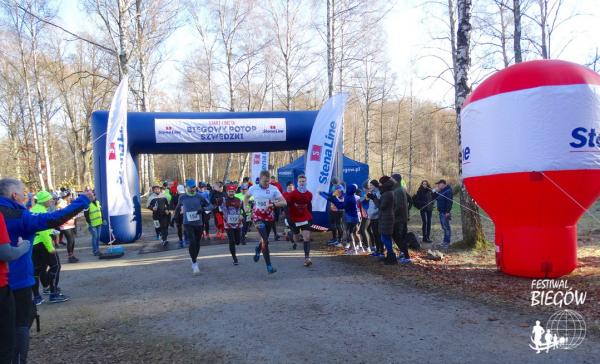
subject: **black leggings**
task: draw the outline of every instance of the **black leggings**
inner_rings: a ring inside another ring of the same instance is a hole
[[[344,232],[343,227],[344,225],[343,220],[343,216],[344,212],[342,211],[332,211],[331,214],[331,228],[334,241],[335,240],[342,242],[342,241],[344,237]]]
[[[267,266],[271,265],[269,248],[268,237],[272,229],[276,222],[260,221],[256,221],[255,224],[261,238],[261,241],[258,246],[261,250],[265,260]]]
[[[183,241],[183,225],[178,223],[176,223],[177,233],[179,240],[179,241]]]
[[[34,246],[32,255],[35,271],[34,275],[35,281],[33,288],[33,293],[36,297],[40,296],[39,290],[40,280],[43,286],[45,282],[48,283],[51,293],[56,293],[59,281],[61,266],[59,257],[56,251],[49,253],[43,243],[39,243]]]
[[[428,211],[424,209],[420,210],[420,214],[422,222],[422,228],[423,240],[427,241],[430,240],[430,236],[432,219],[432,211]]]
[[[193,263],[196,263],[199,254],[200,248],[200,239],[202,235],[202,225],[193,225],[185,224],[184,227],[189,243],[188,250],[189,248],[189,254]]]
[[[209,234],[210,220],[210,216],[212,216],[208,213],[203,212],[202,215],[202,224],[203,232],[208,235]]]
[[[368,232],[371,240],[371,244],[375,243],[374,244],[377,252],[382,253],[384,252],[384,249],[382,241],[381,243],[379,228],[379,223],[378,219],[369,219],[369,221]]]
[[[159,230],[162,241],[167,241],[168,235],[169,219],[169,215],[163,215],[158,218],[159,224]]]
[[[237,228],[233,229],[226,229],[227,237],[228,235],[229,245],[229,249],[234,262],[238,262],[236,255],[236,248],[235,246],[240,244],[241,242],[241,228]]]
[[[16,309],[13,294],[8,285],[0,288],[0,364],[11,364],[13,353],[13,349],[15,342],[15,319]]]
[[[370,246],[369,237],[368,232],[367,234],[369,222],[369,220],[365,218],[360,222],[359,232],[361,243],[366,244],[367,248],[368,247]]]
[[[70,228],[61,231],[64,235],[67,241],[67,250],[68,256],[74,256],[75,239],[74,238],[74,228]]]

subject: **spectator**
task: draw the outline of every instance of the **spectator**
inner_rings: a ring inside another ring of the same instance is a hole
[[[369,248],[372,256],[383,256],[383,245],[381,242],[379,228],[379,200],[381,196],[379,188],[380,184],[377,180],[372,179],[367,186],[367,192],[364,199],[368,203],[367,208],[367,216],[366,227],[370,243]]]
[[[103,220],[100,202],[96,198],[92,191],[92,201],[91,201],[88,209],[84,210],[84,216],[88,225],[88,229],[90,233],[91,237],[92,252],[94,256],[100,256],[99,245],[99,240],[101,231],[101,227],[103,224]]]
[[[12,246],[18,246],[21,237],[27,240],[32,241],[36,232],[59,226],[76,215],[89,205],[90,199],[89,192],[82,194],[64,209],[55,212],[42,214],[32,214],[25,208],[26,196],[24,192],[24,185],[18,180],[10,178],[0,179],[0,211],[4,216]],[[27,253],[9,263],[9,284],[15,300],[16,314],[15,344],[13,354],[13,363],[23,363],[27,361],[27,355],[29,347],[29,331],[36,314],[33,302],[32,286],[36,283],[33,274],[32,249],[30,248]]]
[[[434,200],[432,191],[428,181],[423,180],[416,193],[413,197],[413,202],[415,207],[420,210],[420,214],[422,222],[422,234],[424,243],[431,243],[430,235],[431,229],[431,221],[432,217],[433,205]]]
[[[13,356],[13,349],[15,342],[15,315],[16,311],[14,297],[8,283],[8,262],[18,259],[29,251],[30,245],[29,241],[22,241],[16,246],[12,246],[3,215],[0,212],[0,363],[11,363]]]
[[[443,230],[443,242],[440,246],[445,249],[449,247],[451,239],[451,228],[450,224],[451,216],[451,211],[453,203],[453,194],[451,186],[447,184],[444,179],[440,179],[436,184],[433,197],[436,201],[439,214],[440,223]]]
[[[395,207],[394,189],[395,183],[389,176],[384,176],[379,179],[381,193],[381,197],[379,200],[379,227],[382,241],[386,248],[387,254],[384,260],[384,265],[394,265],[398,263],[392,244],[392,234],[394,233]]]
[[[403,256],[401,257],[400,262],[403,263],[411,263],[406,239],[408,220],[409,201],[408,194],[402,184],[402,179],[400,174],[393,174],[392,177],[395,183],[393,194],[394,192],[395,205],[394,216],[395,214],[393,239]]]
[[[346,249],[348,254],[358,253],[357,243],[359,240],[357,229],[359,221],[358,208],[355,197],[355,193],[357,189],[357,185],[351,184],[347,189],[342,203],[335,195],[322,192],[320,192],[320,195],[325,198],[334,205],[338,210],[343,211],[344,221],[345,219],[346,237]],[[353,249],[350,249],[350,242],[353,246]]]
[[[67,243],[68,263],[76,263],[80,260],[74,255],[75,241],[75,234],[76,226],[75,215],[62,224],[60,228],[61,233],[66,237]],[[62,199],[60,199],[56,207],[57,210],[61,210],[66,208],[72,203],[73,199],[72,195],[70,191],[67,191],[63,193]]]
[[[330,228],[332,232],[332,240],[328,243],[337,247],[343,247],[342,243],[344,230],[343,229],[343,221],[344,211],[337,208],[335,203],[330,203],[329,208]],[[344,199],[343,195],[344,193],[344,189],[342,185],[337,184],[337,180],[333,179],[331,183],[335,182],[331,188],[331,194],[338,202],[343,203]]]

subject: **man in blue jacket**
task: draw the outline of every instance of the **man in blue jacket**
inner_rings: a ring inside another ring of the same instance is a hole
[[[52,213],[36,214],[31,213],[24,205],[27,199],[22,181],[10,178],[0,179],[0,211],[4,216],[12,246],[18,246],[19,239],[33,241],[36,232],[52,228],[56,228],[89,206],[91,196],[88,193],[81,195],[66,208]],[[15,344],[13,350],[13,363],[26,363],[29,344],[29,330],[36,314],[33,299],[32,287],[35,283],[32,259],[32,248],[30,247],[27,253],[15,260],[10,262],[9,269],[9,284],[14,296],[16,312],[16,321]]]
[[[434,198],[436,199],[437,207],[439,213],[440,223],[443,230],[443,239],[442,248],[446,249],[449,247],[451,239],[451,226],[450,228],[451,211],[453,203],[453,194],[451,186],[447,184],[445,180],[441,179],[436,183],[437,189],[436,187]]]

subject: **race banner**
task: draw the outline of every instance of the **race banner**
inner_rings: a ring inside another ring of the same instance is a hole
[[[255,183],[256,179],[259,178],[260,172],[263,170],[268,170],[269,154],[268,152],[254,152],[251,156],[251,183]]]
[[[313,193],[312,208],[314,212],[323,212],[326,210],[327,202],[323,197],[319,196],[319,192],[329,192],[329,186],[331,179],[337,146],[341,137],[344,110],[348,95],[342,93],[334,96],[327,101],[320,110],[316,118],[311,134],[306,161],[305,174],[307,178],[307,189]]]
[[[125,76],[120,83],[112,100],[109,112],[106,137],[106,171],[107,175],[106,180],[107,204],[108,216],[130,215],[133,214],[133,207],[131,195],[129,189],[127,166],[127,149],[128,145],[127,134],[127,108],[128,86],[128,78]]]
[[[211,143],[230,142],[263,142],[286,141],[286,122],[285,118],[246,118],[244,119],[155,119],[155,137],[157,143],[190,143],[207,142]]]

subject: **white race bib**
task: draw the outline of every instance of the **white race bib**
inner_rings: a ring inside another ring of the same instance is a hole
[[[186,214],[188,222],[192,222],[197,221],[200,219],[197,211],[193,211],[189,212],[186,212]]]
[[[263,200],[261,201],[256,201],[256,204],[257,208],[262,209],[267,209],[269,200]]]
[[[308,225],[309,222],[307,221],[301,221],[303,222],[298,222],[294,224],[298,227],[306,225]]]
[[[236,215],[238,214],[234,215],[228,215],[227,218],[227,223],[231,225],[236,225],[239,223],[240,219],[240,215]]]
[[[157,220],[153,220],[154,227],[156,228],[160,228],[160,222]]]

